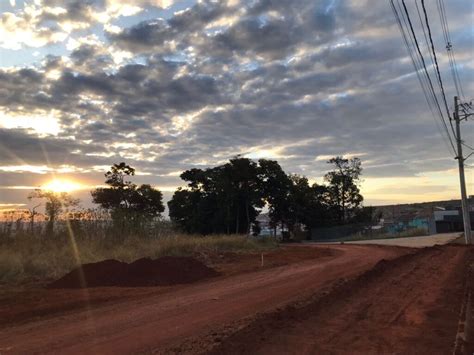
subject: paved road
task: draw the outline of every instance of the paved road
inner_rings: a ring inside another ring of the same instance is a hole
[[[389,245],[398,246],[419,248],[423,247],[427,247],[435,245],[440,245],[447,244],[451,242],[461,236],[461,233],[447,233],[443,234],[439,234],[427,236],[412,237],[381,239],[366,240],[345,242],[345,244],[366,244]],[[339,241],[334,243],[326,243],[329,244],[339,244]]]

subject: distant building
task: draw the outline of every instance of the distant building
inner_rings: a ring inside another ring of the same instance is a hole
[[[463,231],[463,222],[461,210],[461,200],[447,200],[445,201],[439,201],[409,204],[378,206],[376,211],[381,212],[385,221],[384,228],[388,233],[397,233],[412,228],[422,228],[427,230],[429,234],[444,233]],[[469,202],[471,214],[471,225],[474,225],[474,200],[473,196],[469,196],[468,202]]]
[[[435,223],[435,233],[463,232],[464,228],[463,219],[462,213],[460,208],[456,210],[435,211],[434,217]],[[473,229],[474,223],[474,212],[470,210],[470,215],[471,229]]]
[[[260,227],[260,231],[259,236],[269,236],[276,237],[281,236],[282,232],[281,228],[278,225],[276,229],[271,226],[270,222],[270,218],[268,214],[269,213],[262,213],[257,216],[256,220],[258,223]]]
[[[430,234],[459,232],[463,232],[463,221],[459,199],[451,201],[442,201],[438,207],[434,202],[428,203],[387,206],[377,209],[382,212],[382,217],[377,224],[371,226],[357,225],[345,225],[329,227],[315,228],[311,230],[311,239],[316,240],[339,240],[350,236],[359,235],[365,235],[370,238],[388,234],[394,235],[398,235],[411,230],[424,230],[426,234]],[[470,211],[471,229],[474,227],[474,211]]]

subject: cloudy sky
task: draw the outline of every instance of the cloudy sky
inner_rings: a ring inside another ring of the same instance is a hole
[[[363,160],[364,178],[362,188],[367,205],[455,198],[459,195],[456,163],[443,140],[427,105],[399,32],[388,1],[350,0],[233,0],[211,1],[173,0],[0,0],[0,209],[26,203],[26,196],[33,187],[48,185],[53,180],[77,189],[74,193],[87,202],[88,189],[102,183],[104,170],[114,162],[125,161],[138,169],[137,182],[150,183],[162,189],[168,198],[181,183],[178,174],[186,169],[220,164],[238,153],[253,158],[277,159],[288,172],[303,174],[318,182],[327,170],[326,160],[333,155],[358,156]],[[472,0],[445,0],[452,41],[465,94],[472,98],[474,91],[474,13]],[[432,30],[448,97],[451,101],[455,93],[444,48],[443,37],[435,1],[427,1]],[[463,124],[466,141],[474,145],[474,121]],[[467,171],[468,191],[473,192],[473,172]],[[410,9],[414,12],[414,0],[407,0]]]

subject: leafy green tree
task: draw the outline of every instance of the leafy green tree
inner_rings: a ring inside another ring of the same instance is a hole
[[[66,209],[80,205],[80,199],[76,199],[66,192],[57,192],[46,190],[41,189],[37,189],[27,196],[29,200],[36,199],[42,199],[46,200],[45,205],[45,213],[48,219],[47,224],[46,230],[47,234],[52,235],[54,231],[54,226],[55,222],[62,212]]]
[[[109,211],[115,225],[121,227],[132,226],[136,226],[140,227],[144,223],[160,216],[164,210],[164,206],[162,201],[163,197],[161,192],[150,185],[146,184],[138,186],[127,179],[135,174],[135,169],[122,162],[123,163],[113,165],[110,170],[105,175],[106,180],[105,183],[110,187],[94,189],[91,193],[93,202],[100,205],[104,209]]]
[[[332,207],[335,212],[338,224],[345,224],[352,216],[354,212],[361,204],[363,200],[363,197],[360,193],[359,185],[360,183],[360,176],[362,172],[361,162],[359,158],[346,159],[342,157],[338,156],[328,160],[328,164],[333,164],[335,169],[329,172],[325,176],[325,180],[328,184],[328,190]]]

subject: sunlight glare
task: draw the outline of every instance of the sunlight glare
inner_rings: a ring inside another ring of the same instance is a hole
[[[56,192],[69,192],[77,190],[81,188],[81,184],[68,180],[54,179],[42,186],[41,187],[42,189],[51,191]]]

